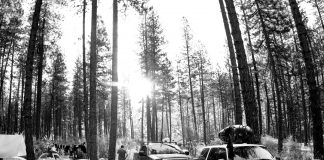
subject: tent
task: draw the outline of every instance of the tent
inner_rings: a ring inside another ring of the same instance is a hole
[[[25,138],[21,135],[8,135],[0,134],[0,158],[9,158],[19,156],[25,156],[26,154],[26,147],[24,139]]]

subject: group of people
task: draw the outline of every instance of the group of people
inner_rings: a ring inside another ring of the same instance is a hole
[[[54,144],[54,146],[50,147],[47,149],[49,153],[53,152],[53,151],[57,152],[61,155],[68,155],[74,159],[86,159],[88,158],[85,143],[83,143],[79,145],[62,145]],[[126,160],[126,159],[128,156],[127,152],[124,146],[125,145],[121,145],[121,146],[117,151],[118,156],[118,160]]]
[[[61,155],[67,155],[74,159],[85,159],[89,156],[87,156],[87,151],[86,147],[85,142],[84,143],[77,145],[76,144],[72,145],[64,145],[54,144],[54,150],[60,154]],[[53,150],[52,148],[48,148],[48,151]]]

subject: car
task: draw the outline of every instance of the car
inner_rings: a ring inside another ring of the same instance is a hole
[[[59,160],[63,160],[63,158],[61,158],[61,157],[58,153],[54,152],[45,152],[47,153],[43,153],[39,156],[38,160],[46,160],[50,159]]]
[[[192,160],[192,158],[189,154],[189,152],[186,152],[177,147],[176,148],[174,144],[164,143],[149,143],[145,145],[144,145],[140,148],[139,153],[134,153],[134,160],[167,160],[174,160],[172,159],[181,160]]]
[[[253,159],[253,160],[257,159],[268,160],[274,160],[278,159],[273,156],[263,145],[255,144],[246,144],[242,143],[244,144],[233,144],[233,154],[234,160],[248,160]],[[203,148],[198,158],[195,158],[195,160],[229,160],[229,151],[227,143],[222,145],[216,145],[203,147]]]

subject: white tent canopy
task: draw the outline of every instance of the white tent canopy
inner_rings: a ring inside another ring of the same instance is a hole
[[[6,135],[0,134],[0,158],[7,158],[19,156],[25,156],[26,154],[26,147],[24,139],[25,138],[21,135]]]

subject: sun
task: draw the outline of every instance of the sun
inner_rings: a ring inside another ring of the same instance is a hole
[[[140,101],[144,98],[150,95],[152,91],[152,82],[146,78],[145,78],[141,76],[136,76],[138,77],[132,77],[132,79],[130,79],[129,86],[128,84],[127,88],[129,92],[129,95],[132,102],[136,103]]]

